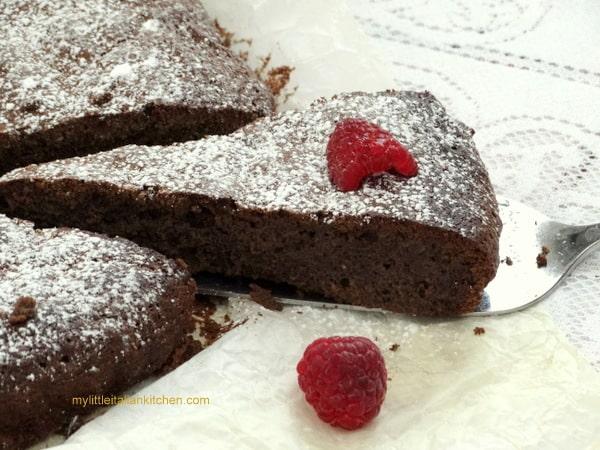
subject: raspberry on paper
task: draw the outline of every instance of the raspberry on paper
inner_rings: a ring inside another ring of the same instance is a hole
[[[306,400],[315,410],[320,418],[331,425],[349,430],[360,428],[372,420],[379,412],[387,390],[387,373],[383,357],[377,345],[365,337],[335,337],[317,339],[307,347],[297,367],[299,386],[305,394]]]

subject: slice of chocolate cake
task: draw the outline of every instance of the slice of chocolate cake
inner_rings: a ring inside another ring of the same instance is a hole
[[[498,262],[498,242],[501,225],[492,186],[472,140],[473,130],[449,117],[441,104],[429,93],[387,91],[375,94],[354,93],[316,102],[304,112],[290,111],[256,122],[231,135],[165,147],[128,146],[105,153],[20,169],[0,178],[0,208],[48,224],[67,224],[122,236],[187,261],[193,271],[205,271],[287,283],[309,293],[318,293],[335,301],[417,314],[448,315],[471,311],[478,306],[484,286],[494,277]],[[329,180],[326,154],[329,136],[342,118],[361,118],[391,132],[413,155],[418,164],[418,174],[410,179],[388,173],[370,179],[358,191],[342,192]]]
[[[226,134],[272,111],[273,101],[271,94],[238,57],[222,45],[220,36],[198,0],[156,0],[147,2],[131,0],[48,1],[44,0],[3,0],[0,4],[0,160],[0,174],[27,164],[92,153],[127,144],[164,144],[198,138],[207,134]]]
[[[67,229],[34,229],[31,223],[10,219],[0,214],[0,402],[2,409],[0,416],[0,449],[18,449],[23,448],[68,425],[75,416],[92,412],[89,397],[117,394],[160,369],[174,351],[184,344],[185,337],[193,328],[191,313],[196,286],[184,266],[151,250],[141,248],[128,241]]]

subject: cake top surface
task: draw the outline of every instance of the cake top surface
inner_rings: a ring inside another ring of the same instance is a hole
[[[68,338],[93,348],[109,333],[120,335],[125,326],[137,331],[140,323],[146,322],[150,310],[166,292],[169,284],[188,275],[174,262],[153,251],[144,249],[124,239],[113,239],[76,230],[62,229],[34,229],[31,223],[0,216],[0,372],[5,373],[0,379],[0,386],[11,381],[4,371],[5,366],[24,366],[27,362],[43,360],[46,355],[60,351],[58,343]],[[31,297],[35,302],[35,315],[20,325],[11,324],[9,319],[14,314],[16,301],[22,297]],[[131,345],[144,345],[136,331]],[[122,338],[132,341],[124,332]]]
[[[367,223],[374,216],[413,221],[456,232],[467,238],[476,238],[490,230],[498,236],[500,227],[495,196],[485,169],[472,140],[472,130],[448,116],[443,106],[429,93],[387,91],[374,94],[358,93],[342,94],[330,100],[319,99],[305,111],[287,111],[276,116],[259,120],[229,136],[216,136],[197,141],[163,147],[126,146],[109,152],[19,169],[3,177],[0,182],[31,178],[49,180],[71,179],[108,183],[119,188],[172,193],[184,193],[231,199],[242,207],[272,210],[285,210],[308,215],[316,221],[334,221],[342,217],[353,216]],[[341,193],[329,180],[326,156],[327,140],[338,120],[349,117],[362,118],[389,131],[411,151],[419,166],[419,175],[408,179],[388,173],[372,178],[358,191]]]
[[[233,108],[238,110],[268,114],[271,110],[272,97],[241,60],[222,45],[219,35],[198,0],[154,0],[150,2],[135,0],[3,0],[0,6],[0,133],[31,133],[44,130],[66,121],[89,115],[110,115],[139,110],[149,104],[218,109]]]

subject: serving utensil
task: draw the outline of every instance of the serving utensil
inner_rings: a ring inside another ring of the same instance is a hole
[[[500,214],[503,224],[499,249],[501,261],[496,275],[486,288],[480,305],[477,311],[464,315],[469,316],[481,316],[507,314],[527,308],[550,296],[560,285],[563,280],[594,250],[600,248],[600,224],[576,226],[553,221],[542,213],[517,201],[498,196]],[[199,277],[199,293],[223,297],[247,297],[249,292],[248,281],[232,280],[213,275],[204,274]],[[328,302],[321,299],[312,299],[299,296],[291,290],[274,288],[273,293],[274,298],[285,305],[290,305],[374,311],[378,310],[358,306]],[[546,261],[546,265],[538,266],[538,254],[541,262]]]

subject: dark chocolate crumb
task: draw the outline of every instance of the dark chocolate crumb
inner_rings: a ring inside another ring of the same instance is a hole
[[[391,351],[394,352],[398,350],[399,346],[399,344],[395,343],[393,344],[389,347],[390,352]]]
[[[214,21],[214,25],[218,32],[221,38],[222,42],[224,46],[230,48],[233,42],[234,33],[230,32],[220,25],[220,23],[215,19]]]
[[[474,334],[476,335],[480,335],[485,334],[485,329],[482,327],[475,327],[473,330]]]
[[[543,254],[541,253],[537,255],[536,259],[537,267],[539,268],[546,267],[547,265],[547,257]]]
[[[212,317],[216,310],[216,306],[212,301],[215,297],[204,295],[197,295],[196,299],[197,301],[192,316],[197,324],[197,328],[201,337],[204,338],[204,348],[209,346],[221,337],[227,332],[240,325],[246,322],[245,320],[238,323],[233,322],[229,316],[225,315],[223,319],[224,323],[217,322]]]
[[[13,310],[8,319],[10,325],[14,326],[23,324],[34,317],[36,313],[36,301],[32,298],[27,296],[23,296],[18,298],[16,302]]]
[[[175,369],[190,359],[204,349],[204,348],[200,342],[192,338],[192,336],[187,336],[184,343],[173,352],[169,358],[169,359],[159,371],[160,375],[165,374]]]
[[[36,101],[29,102],[25,104],[21,107],[21,111],[24,112],[33,114],[34,113],[38,112],[41,106],[40,102],[36,100]]]
[[[100,107],[108,103],[112,100],[113,96],[110,92],[105,92],[105,93],[98,95],[94,95],[90,96],[89,100],[92,105]]]
[[[550,252],[549,248],[545,246],[542,246],[541,252],[537,255],[536,259],[537,267],[539,268],[546,267],[547,265],[547,256]]]
[[[283,304],[273,298],[271,291],[263,288],[253,283],[249,284],[250,290],[250,299],[254,302],[262,306],[267,309],[274,311],[283,311]]]
[[[189,270],[189,266],[188,265],[183,259],[179,258],[178,258],[175,260],[178,266],[185,270]]]
[[[260,58],[261,62],[260,66],[259,66],[254,70],[256,75],[259,79],[264,79],[267,68],[270,63],[271,59],[271,55],[266,55],[268,56],[262,57]]]
[[[513,265],[513,261],[510,257],[506,257],[505,260],[505,264],[509,266],[512,266]]]
[[[266,77],[264,81],[267,86],[271,91],[274,96],[278,96],[282,91],[288,84],[290,80],[290,76],[294,68],[287,66],[279,66],[269,70]]]
[[[266,71],[271,61],[271,54],[261,58],[261,64],[255,71],[257,77],[266,84],[274,96],[278,96],[289,83],[291,74],[295,68],[286,65],[272,68]],[[234,44],[246,43],[249,47],[252,43],[252,39],[236,39],[234,33],[229,31],[225,28],[215,19],[214,25],[220,36],[224,46],[231,49]],[[238,57],[244,61],[248,62],[248,50],[237,52]],[[288,99],[286,95],[285,101]]]

